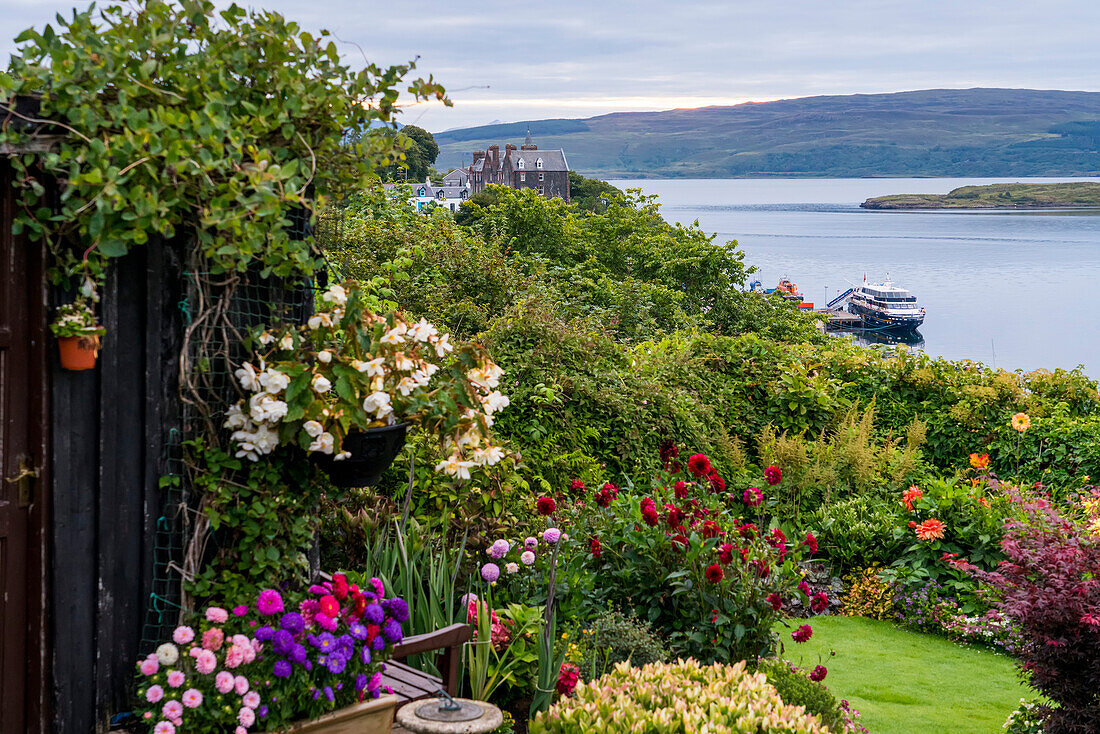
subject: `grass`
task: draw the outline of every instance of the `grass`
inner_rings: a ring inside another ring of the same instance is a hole
[[[983,649],[960,646],[940,637],[896,629],[890,623],[861,618],[819,617],[812,620],[813,638],[800,645],[793,643],[787,633],[783,635],[787,659],[811,668],[821,661],[829,670],[825,683],[838,699],[846,699],[863,714],[861,722],[873,734],[991,734],[1002,731],[1002,724],[1021,699],[1035,696],[1017,679],[1012,658]]]
[[[1100,207],[1100,183],[1090,182],[1067,182],[1061,183],[1027,184],[1017,183],[959,187],[945,195],[927,194],[904,194],[870,198],[862,204],[863,208],[876,209],[1014,209]]]

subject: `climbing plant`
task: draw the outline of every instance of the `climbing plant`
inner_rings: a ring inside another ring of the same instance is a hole
[[[217,13],[212,2],[192,0],[176,3],[147,0],[136,5],[95,8],[57,19],[57,27],[23,31],[3,85],[0,113],[6,112],[0,142],[18,142],[27,135],[25,122],[51,122],[65,131],[65,137],[47,154],[14,159],[23,210],[14,228],[48,240],[57,256],[53,279],[101,279],[107,258],[122,256],[154,235],[192,237],[206,267],[213,273],[241,272],[259,263],[263,276],[308,273],[318,265],[311,242],[289,236],[287,214],[296,207],[312,207],[316,193],[335,193],[358,185],[371,169],[404,156],[397,135],[353,134],[394,124],[400,85],[415,63],[382,68],[368,63],[358,72],[343,62],[330,33],[309,34],[276,13],[231,6]],[[412,81],[406,88],[415,100],[446,99],[442,88],[429,78]],[[12,101],[19,95],[36,97],[41,105],[36,117],[17,111]],[[46,201],[45,175],[62,181],[60,202]]]

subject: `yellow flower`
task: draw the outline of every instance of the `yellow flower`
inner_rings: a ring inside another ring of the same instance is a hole
[[[1011,419],[1010,423],[1013,429],[1021,433],[1026,432],[1030,426],[1030,418],[1026,413],[1018,412]]]

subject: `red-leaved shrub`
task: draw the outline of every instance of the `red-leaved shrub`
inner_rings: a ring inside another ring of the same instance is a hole
[[[1021,627],[1025,641],[1018,657],[1031,686],[1056,703],[1046,722],[1046,734],[1073,734],[1098,731],[1100,724],[1100,535],[1090,532],[1086,525],[1067,517],[1044,500],[1026,500],[1016,496],[1025,519],[1008,521],[1001,546],[1007,558],[994,572],[987,572],[962,560],[953,562],[997,591],[993,606]]]

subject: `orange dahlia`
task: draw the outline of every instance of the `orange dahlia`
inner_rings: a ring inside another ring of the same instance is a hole
[[[1026,413],[1018,412],[1011,419],[1010,423],[1012,428],[1021,433],[1026,432],[1030,426],[1030,418]]]
[[[946,525],[941,521],[935,518],[931,518],[915,526],[914,531],[919,540],[926,541],[941,539],[944,537]]]
[[[976,469],[984,469],[988,467],[990,461],[988,453],[982,454],[972,453],[969,458],[971,466]]]
[[[922,498],[924,492],[915,486],[912,486],[903,493],[902,500],[907,509],[911,512],[913,511],[913,502]]]

